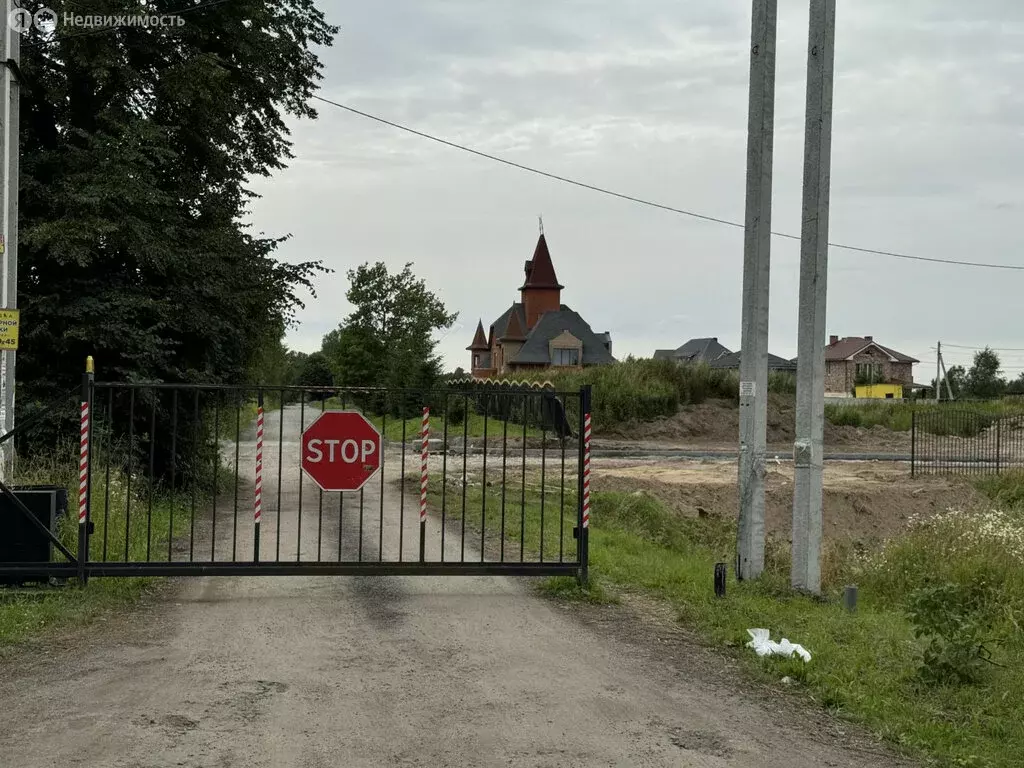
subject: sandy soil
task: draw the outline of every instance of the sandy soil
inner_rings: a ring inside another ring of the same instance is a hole
[[[633,607],[575,608],[538,599],[524,582],[507,578],[371,577],[221,578],[185,579],[172,584],[151,605],[14,655],[0,668],[0,763],[21,768],[88,765],[98,768],[248,768],[368,766],[690,766],[704,768],[821,767],[885,768],[904,764],[858,731],[793,698],[744,685],[728,660],[704,650],[673,626]],[[333,514],[318,531],[331,541],[343,532],[347,547],[384,542],[388,558],[394,556],[401,512],[391,468],[379,490],[367,490],[366,506],[377,504],[386,526],[382,537],[375,513],[359,523],[350,510],[334,529]],[[309,523],[281,508],[281,541],[296,541],[296,552],[316,552],[319,537],[297,534]],[[286,482],[298,483],[296,467],[286,464]]]
[[[869,542],[888,538],[903,529],[910,515],[927,515],[953,507],[967,507],[984,503],[983,497],[962,480],[933,477],[911,479],[907,467],[901,464],[878,462],[838,462],[825,465],[824,473],[824,535],[833,539]],[[732,518],[738,512],[737,464],[730,461],[678,462],[628,462],[603,459],[594,463],[594,490],[647,491],[684,515],[697,516],[699,510]],[[786,540],[790,539],[794,469],[791,464],[769,464],[766,476],[766,531]]]

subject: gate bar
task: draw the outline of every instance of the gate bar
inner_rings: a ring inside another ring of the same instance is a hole
[[[420,507],[419,520],[420,526],[419,559],[421,563],[425,562],[425,548],[427,512],[428,472],[430,407],[424,405],[422,418],[421,443],[421,470]]]

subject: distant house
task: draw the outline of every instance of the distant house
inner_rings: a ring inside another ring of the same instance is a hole
[[[797,369],[797,364],[795,360],[789,360],[773,354],[768,353],[768,371],[790,372],[795,373]],[[710,363],[710,367],[715,368],[739,370],[740,364],[740,353],[736,352],[721,356]]]
[[[717,337],[691,339],[675,350],[655,350],[654,359],[665,359],[672,360],[682,363],[701,363],[706,364],[713,368],[728,369],[739,369],[740,359],[740,352],[732,352],[719,343]],[[768,369],[782,371],[796,371],[796,362],[768,353]]]
[[[858,385],[886,384],[901,385],[909,389],[915,386],[913,380],[913,365],[921,361],[877,343],[872,336],[842,338],[832,335],[825,349],[825,390],[828,395],[849,397]],[[895,393],[896,389],[885,389],[886,393]]]
[[[610,332],[596,333],[580,315],[561,302],[562,285],[558,282],[543,231],[537,243],[532,259],[525,262],[525,278],[520,290],[520,302],[515,302],[492,323],[486,333],[481,319],[470,347],[473,378],[490,378],[520,371],[545,369],[553,367],[573,368],[614,363]]]
[[[721,345],[716,338],[703,338],[691,339],[675,350],[655,350],[654,359],[668,359],[683,363],[704,363],[708,364],[722,356],[731,354],[730,350]]]

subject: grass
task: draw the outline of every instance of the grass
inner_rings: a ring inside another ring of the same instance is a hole
[[[585,384],[593,385],[592,411],[598,430],[675,415],[681,406],[701,403],[714,398],[730,399],[739,402],[739,376],[736,370],[714,369],[702,364],[681,365],[673,361],[631,358],[613,365],[591,367],[581,370],[545,370],[532,375],[533,379],[551,381],[558,391],[575,391]],[[795,393],[795,377],[790,374],[772,372],[769,377],[769,392]]]
[[[926,428],[930,432],[963,436],[973,436],[986,426],[989,419],[1013,415],[1024,415],[1024,404],[1018,398],[994,401],[972,402],[965,404],[944,404],[910,403],[854,405],[826,404],[825,409],[826,419],[833,424],[867,428],[878,426],[894,431],[903,432],[910,431],[915,412],[918,419],[930,417],[935,421]],[[958,419],[952,413],[960,411],[961,405],[971,412],[979,415],[981,419]],[[947,418],[941,418],[942,414],[946,414]]]
[[[91,519],[95,525],[89,548],[90,560],[100,561],[105,558],[114,561],[127,561],[168,560],[168,544],[188,537],[191,526],[191,493],[179,489],[175,494],[164,488],[149,489],[146,479],[138,474],[131,476],[115,460],[112,464],[108,483],[105,459],[96,451],[93,456]],[[78,588],[72,579],[66,587],[0,588],[0,655],[50,631],[89,624],[106,615],[123,610],[157,589],[162,580],[144,578],[92,578],[85,589]],[[56,451],[49,459],[38,459],[18,467],[17,484],[52,484],[68,488],[69,511],[59,522],[58,534],[63,544],[74,554],[77,550],[78,524],[76,515],[78,492],[77,468],[71,451]],[[229,467],[219,470],[218,484],[222,492],[233,488],[234,476]],[[211,503],[211,493],[196,493],[196,520]]]
[[[430,414],[430,438],[441,439],[445,434],[446,424],[448,438],[483,438],[486,430],[488,439],[501,439],[505,429],[505,422],[500,418],[493,416],[485,417],[470,407],[466,418],[464,413],[453,419],[435,411]],[[398,442],[414,442],[420,434],[422,427],[422,416],[417,416],[404,419],[394,416],[370,415],[369,419],[387,440]],[[508,424],[507,433],[508,439],[523,438],[523,426],[510,420]],[[352,405],[337,398],[328,398],[323,404],[324,410],[341,409]],[[526,430],[526,437],[542,437],[542,431],[529,425]],[[309,407],[320,410],[319,403]]]
[[[787,676],[823,706],[865,726],[897,747],[925,758],[933,765],[984,768],[1016,767],[1024,750],[1024,726],[1019,715],[1024,708],[1024,583],[1024,553],[1024,474],[983,481],[980,486],[1009,511],[992,515],[952,513],[930,523],[920,522],[900,539],[868,557],[830,546],[822,559],[826,600],[791,593],[788,544],[769,542],[764,576],[755,583],[730,580],[724,600],[713,595],[713,573],[716,562],[734,562],[735,522],[713,516],[700,519],[682,518],[647,494],[594,493],[590,541],[592,583],[582,591],[571,578],[550,579],[541,586],[542,591],[563,599],[593,602],[614,601],[617,587],[645,593],[672,606],[680,619],[713,645],[738,656],[752,674],[772,682]],[[990,630],[999,640],[993,660],[1004,666],[991,668],[979,685],[927,686],[918,675],[922,646],[907,615],[908,594],[930,581],[969,585],[983,577],[997,583],[1000,609]],[[518,475],[506,492],[506,541],[514,558],[523,540],[528,557],[540,551],[541,496],[537,481],[528,477],[524,501]],[[466,491],[466,521],[474,533],[484,529],[491,548],[500,536],[501,484],[484,489],[472,483]],[[770,628],[773,639],[787,637],[811,650],[813,661],[758,657],[745,646],[754,627]],[[545,488],[545,554],[557,549],[560,505],[552,502],[559,489]],[[575,493],[566,489],[563,518],[568,537],[561,542],[574,553]],[[844,612],[838,600],[842,586],[852,580],[860,586],[858,612]],[[461,484],[448,487],[447,514],[458,520],[462,515]],[[434,489],[430,500],[437,509],[441,494]]]

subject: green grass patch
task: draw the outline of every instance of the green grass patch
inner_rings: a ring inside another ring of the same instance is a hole
[[[527,375],[532,379],[551,382],[558,391],[572,392],[587,384],[592,385],[592,411],[597,431],[635,422],[642,422],[675,415],[681,406],[702,403],[710,399],[729,399],[739,402],[739,379],[737,370],[714,369],[702,364],[681,365],[673,361],[631,358],[613,365],[588,367],[582,370],[547,370]],[[772,372],[769,377],[769,392],[795,394],[795,378],[792,374]]]
[[[1019,470],[1006,472],[996,475],[991,475],[980,478],[975,481],[975,486],[996,503],[999,507],[1020,510],[1024,510],[1024,471]]]
[[[794,594],[789,587],[789,551],[785,542],[769,542],[764,576],[756,582],[729,581],[725,599],[714,596],[713,575],[716,562],[734,563],[736,522],[718,517],[682,518],[648,495],[596,492],[593,496],[589,590],[581,591],[570,577],[550,580],[539,587],[548,595],[581,602],[613,601],[616,588],[643,592],[672,606],[681,620],[699,632],[711,645],[732,649],[754,675],[773,682],[787,676],[826,707],[866,727],[900,748],[931,759],[936,766],[1017,766],[1024,749],[1024,632],[1024,515],[1017,513],[949,513],[929,521],[913,521],[908,534],[868,556],[829,546],[823,556],[824,599]],[[999,597],[966,617],[950,614],[951,624],[976,623],[991,644],[993,664],[978,662],[979,680],[973,684],[930,684],[922,671],[928,648],[949,656],[959,637],[917,637],[909,612],[914,598],[931,584],[941,584],[951,595],[985,592]],[[564,507],[553,501],[560,489],[544,488],[545,521],[541,525],[539,480],[527,474],[525,495],[517,472],[504,491],[506,557],[517,557],[521,540],[535,559],[543,529],[545,556],[557,552],[559,517],[566,532],[562,545],[574,554],[575,492],[566,488]],[[492,550],[501,535],[501,484],[491,473],[486,493],[475,477],[465,495],[467,528],[478,535],[482,529]],[[798,659],[759,658],[746,646],[749,628],[768,627],[774,640],[784,636],[807,647],[814,657],[808,665]],[[860,586],[858,611],[850,615],[838,601],[843,584],[854,582]],[[464,506],[460,483],[447,487],[446,515],[459,520]],[[995,491],[1003,498],[1018,498],[1019,486],[1003,480]],[[433,490],[430,501],[438,511],[441,492]]]
[[[432,410],[430,417],[430,439],[442,439],[447,432],[448,438],[482,438],[486,435],[488,439],[501,439],[506,433],[506,422],[501,418],[479,414],[470,406],[467,416],[463,410],[448,416]],[[398,442],[413,442],[418,439],[422,428],[422,415],[404,419],[389,415],[369,415],[369,419],[387,440]],[[524,432],[522,424],[510,420],[507,424],[507,435],[509,439],[522,439]],[[323,403],[324,410],[335,410],[353,406],[337,398],[329,398]],[[542,431],[532,426],[527,426],[525,433],[527,437],[542,437]],[[317,403],[312,406],[318,413],[321,406]]]
[[[547,578],[538,584],[537,589],[540,593],[548,597],[573,602],[596,604],[615,604],[620,602],[618,596],[606,589],[602,583],[592,580],[585,585],[581,585],[576,577],[566,576],[559,576]]]
[[[95,530],[89,541],[89,556],[91,561],[109,561],[168,561],[168,544],[172,544],[173,559],[188,558],[173,545],[188,539],[193,521],[208,513],[212,505],[212,493],[197,491],[194,496],[196,507],[194,519],[192,513],[193,494],[185,489],[149,488],[147,480],[138,474],[131,476],[115,461],[111,462],[108,481],[105,457],[98,451],[93,454],[93,472],[91,490],[91,518]],[[0,588],[0,654],[55,629],[88,624],[105,615],[122,610],[157,589],[158,580],[143,578],[93,578],[83,590],[72,578],[65,586],[49,587]],[[74,554],[78,548],[77,498],[78,482],[73,454],[69,451],[18,466],[17,484],[50,484],[68,487],[69,513],[61,519],[58,529],[59,540]],[[221,467],[218,472],[218,485],[222,494],[230,492],[236,479],[230,467]],[[54,559],[63,560],[59,552],[54,552]]]
[[[938,404],[910,403],[845,405],[837,403],[828,403],[825,407],[825,418],[834,425],[867,428],[878,426],[894,431],[906,432],[911,430],[915,412],[922,429],[935,434],[972,437],[988,426],[994,419],[1005,416],[1024,415],[1024,404],[1018,399],[1003,400],[957,404]],[[969,418],[957,418],[951,414],[966,409],[977,416]]]

